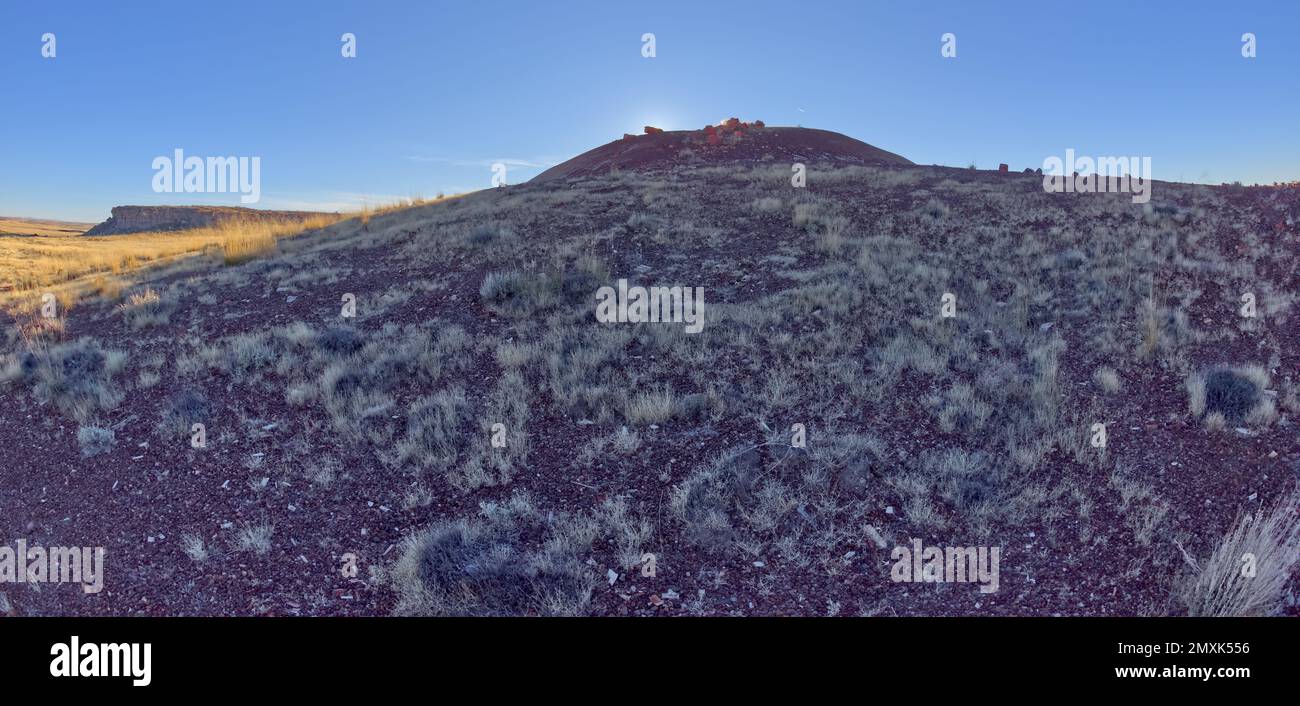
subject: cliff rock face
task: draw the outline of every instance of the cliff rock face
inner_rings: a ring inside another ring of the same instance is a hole
[[[299,220],[319,214],[311,212],[289,211],[273,211],[233,207],[205,206],[119,206],[113,208],[109,219],[89,230],[85,235],[106,235],[153,231],[171,231],[207,227],[226,220]]]

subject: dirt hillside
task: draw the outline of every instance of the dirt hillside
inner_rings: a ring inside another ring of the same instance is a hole
[[[731,143],[697,144],[690,132],[648,135],[606,145],[523,184],[351,219],[288,239],[248,262],[204,255],[122,276],[122,286],[63,303],[55,320],[41,317],[39,297],[11,301],[0,321],[0,536],[53,546],[105,546],[108,579],[98,595],[69,586],[0,585],[0,609],[12,614],[379,615],[1063,615],[1298,614],[1293,490],[1300,475],[1300,330],[1297,305],[1300,190],[1155,183],[1150,204],[1133,203],[1128,194],[1050,194],[1037,176],[922,166],[830,132],[756,127]],[[681,323],[603,323],[595,318],[601,288],[619,283],[702,290],[702,328],[693,334]],[[896,550],[915,546],[1000,548],[998,586],[896,581]],[[808,160],[806,187],[791,185],[791,161]],[[1258,558],[1258,574],[1239,579],[1244,554]]]
[[[641,170],[703,164],[721,165],[726,164],[751,165],[778,160],[786,163],[811,162],[840,165],[911,165],[905,158],[835,132],[801,127],[758,127],[737,121],[736,127],[723,126],[691,131],[664,131],[625,137],[589,151],[544,171],[531,181],[539,182],[576,177],[603,175],[616,170]]]

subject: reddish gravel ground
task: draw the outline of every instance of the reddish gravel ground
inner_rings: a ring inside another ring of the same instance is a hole
[[[106,590],[88,597],[72,586],[0,586],[13,615],[387,615],[396,605],[394,590],[370,573],[395,561],[403,538],[441,518],[472,516],[480,503],[527,489],[539,507],[558,512],[591,510],[615,495],[631,499],[659,522],[654,544],[664,563],[656,577],[623,576],[615,586],[597,585],[591,612],[612,616],[685,613],[675,596],[701,599],[691,614],[804,615],[1115,615],[1176,612],[1164,576],[1179,566],[1153,567],[1153,556],[1169,547],[1136,545],[1129,519],[1113,502],[1096,502],[1088,517],[1043,517],[1041,522],[994,528],[1003,548],[1001,590],[988,596],[961,584],[913,585],[888,581],[889,557],[868,544],[842,546],[843,565],[837,573],[732,557],[712,558],[688,544],[667,519],[667,491],[721,449],[764,441],[750,421],[734,415],[707,424],[675,419],[643,432],[648,442],[632,464],[610,458],[586,470],[572,466],[573,453],[595,433],[552,407],[541,406],[529,465],[505,487],[438,493],[428,505],[405,510],[400,500],[411,484],[377,464],[373,449],[332,439],[324,411],[287,405],[283,389],[248,390],[217,374],[201,383],[222,425],[240,430],[204,452],[162,442],[154,430],[160,408],[174,391],[167,376],[154,388],[127,387],[122,402],[101,418],[116,431],[117,447],[105,454],[84,459],[78,451],[76,422],[37,402],[25,386],[0,385],[0,540],[26,539],[31,544],[106,547]],[[364,331],[436,318],[463,327],[472,339],[502,333],[508,324],[480,302],[479,289],[490,267],[473,257],[414,262],[401,248],[437,233],[419,216],[403,225],[372,224],[398,231],[391,240],[320,251],[312,269],[340,268],[339,281],[296,284],[292,292],[273,291],[263,277],[280,263],[274,257],[243,265],[247,281],[209,282],[203,302],[192,297],[163,325],[130,332],[110,302],[83,301],[67,316],[65,340],[91,337],[108,349],[129,351],[132,362],[158,354],[172,364],[184,336],[207,340],[299,321],[326,326],[337,314],[340,291],[371,299],[402,283],[435,282],[356,327]],[[1127,384],[1108,421],[1114,451],[1168,506],[1164,522],[1197,540],[1201,557],[1239,512],[1282,497],[1300,478],[1300,439],[1290,419],[1250,433],[1208,433],[1188,414],[1180,376],[1131,364],[1116,366]],[[912,166],[905,159],[831,132],[767,127],[734,144],[701,145],[698,131],[665,133],[612,142],[544,173],[531,183],[467,196],[463,206],[435,205],[426,209],[468,208],[563,191],[578,177],[599,177],[616,168],[672,180],[671,166],[682,159],[722,164],[798,161],[893,165],[922,171],[922,183],[877,197],[872,207],[901,212],[915,207],[911,193],[949,179],[1005,185],[1008,192],[1032,193],[1040,182],[1032,176]],[[788,284],[763,261],[789,244],[785,211],[771,217],[771,228],[729,236],[720,247],[703,239],[658,246],[603,240],[592,249],[616,270],[721,260],[728,266],[693,279],[719,302],[748,303]],[[188,531],[219,538],[247,522],[274,524],[273,549],[264,555],[226,551],[200,564],[185,555],[179,538]],[[868,408],[860,421],[905,453],[948,445],[947,436],[932,423],[884,419]],[[1105,472],[1080,466],[1056,451],[1045,480],[1104,496]],[[1207,290],[1186,313],[1194,323],[1230,319],[1212,280],[1163,283],[1168,293],[1192,285]],[[1246,337],[1189,349],[1197,363],[1259,359],[1256,342]],[[1281,351],[1277,378],[1300,378],[1300,326],[1269,330]],[[1294,289],[1300,283],[1294,251],[1272,249],[1274,256],[1256,263],[1259,276]],[[1087,355],[1064,355],[1060,377],[1083,391],[1098,362]],[[464,379],[491,381],[501,373],[489,350],[466,357]],[[1297,224],[1251,223],[1276,249],[1296,242]],[[337,465],[336,479],[326,488],[312,487],[295,474],[325,460]],[[1266,190],[1246,189],[1224,192],[1240,213],[1259,214]],[[518,224],[530,251],[545,252],[549,221]],[[909,372],[895,394],[919,398],[935,389],[925,377]],[[1057,318],[1070,352],[1089,348],[1088,334]],[[616,228],[625,219],[595,211],[582,223],[591,233]],[[735,207],[707,188],[696,193],[706,213]],[[901,519],[882,504],[866,514],[875,526],[889,528]],[[154,288],[184,279],[190,272],[144,276]],[[353,578],[341,572],[347,552],[357,555],[361,572]],[[612,560],[609,552],[596,553],[592,570],[603,578]],[[755,586],[773,572],[780,579],[760,593]],[[1223,251],[1230,258],[1235,246],[1224,234]],[[457,223],[443,210],[438,228]],[[232,412],[236,396],[246,420]],[[795,326],[817,327],[814,317]],[[1300,593],[1294,576],[1287,592]],[[1300,615],[1293,601],[1284,612]]]

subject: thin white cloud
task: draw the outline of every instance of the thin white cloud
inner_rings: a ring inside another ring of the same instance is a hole
[[[403,195],[342,192],[335,192],[317,195],[296,195],[292,198],[288,197],[264,196],[257,206],[259,209],[334,212],[353,212],[368,206],[372,208],[404,203],[413,198],[433,199],[437,194],[450,195],[469,193],[487,187],[460,187],[438,188],[427,192]]]
[[[306,211],[343,212],[359,210],[364,206],[380,206],[405,201],[412,196],[347,193],[321,194],[318,198],[307,197],[291,198],[265,196],[258,205],[259,208],[274,210],[297,210]]]
[[[546,158],[523,159],[519,158],[505,158],[474,160],[458,159],[417,155],[408,155],[404,158],[409,161],[423,163],[438,163],[464,167],[477,167],[489,169],[495,164],[500,163],[509,167],[532,168],[548,168],[559,163],[557,160]]]

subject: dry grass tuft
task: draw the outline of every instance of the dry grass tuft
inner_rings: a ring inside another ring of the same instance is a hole
[[[175,302],[170,300],[165,300],[158,292],[151,288],[146,289],[132,293],[119,307],[124,319],[132,330],[137,330],[148,326],[162,324],[168,321]]]
[[[1203,566],[1194,566],[1195,572],[1182,585],[1178,594],[1191,616],[1224,617],[1264,616],[1275,614],[1281,603],[1283,591],[1300,556],[1300,517],[1296,509],[1300,504],[1300,491],[1294,491],[1271,507],[1262,507],[1252,515],[1240,516]]]
[[[263,522],[259,523],[242,523],[234,538],[235,548],[239,551],[250,552],[260,555],[265,555],[272,546],[272,536],[274,532],[274,528],[270,523]]]
[[[115,433],[112,429],[95,426],[81,426],[77,433],[77,439],[83,457],[89,457],[108,452],[116,445]]]

